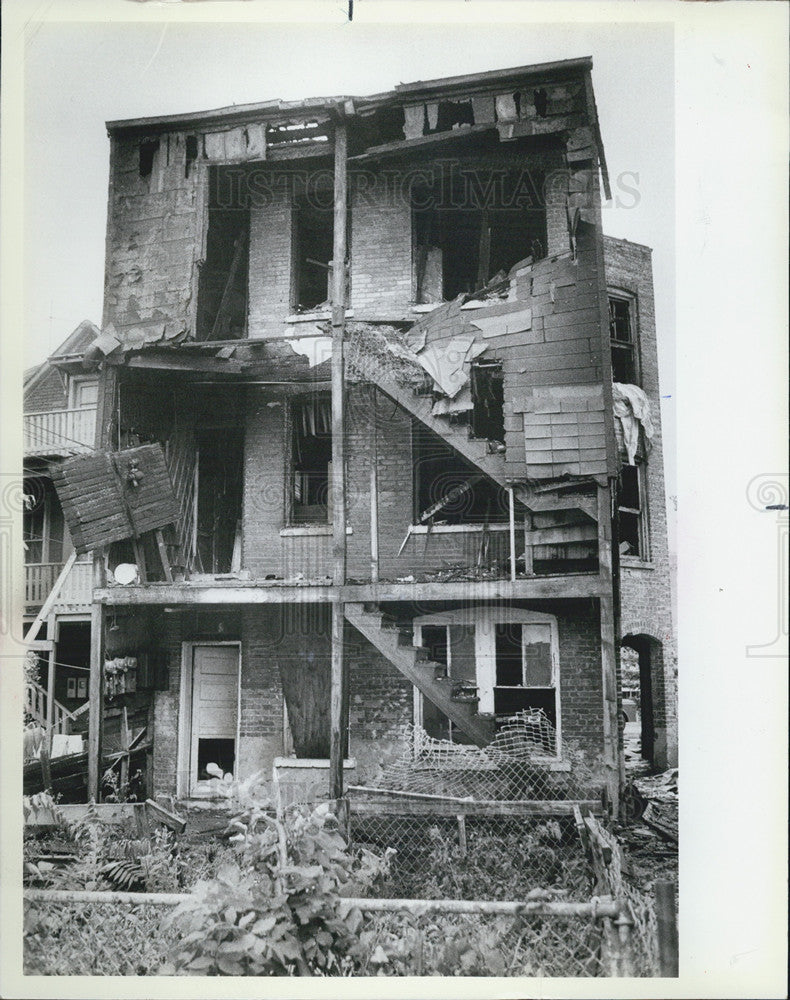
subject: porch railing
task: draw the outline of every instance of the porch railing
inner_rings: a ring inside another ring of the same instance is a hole
[[[92,562],[83,560],[75,562],[65,580],[56,599],[55,610],[65,607],[86,609],[90,606],[92,595]],[[63,566],[63,562],[30,564],[25,566],[25,605],[30,606],[43,605],[54,585]]]
[[[92,407],[80,409],[67,409],[25,414],[23,420],[23,442],[24,452],[26,456],[45,455],[70,455],[93,450],[97,409]]]

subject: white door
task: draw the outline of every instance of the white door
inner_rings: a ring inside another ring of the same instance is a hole
[[[214,762],[226,773],[236,774],[239,683],[239,650],[237,645],[194,646],[191,723],[190,784],[192,795],[211,794],[210,776],[206,766]]]

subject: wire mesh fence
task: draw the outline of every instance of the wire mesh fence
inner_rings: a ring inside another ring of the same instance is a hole
[[[438,899],[481,899],[498,900],[531,898],[530,893],[546,899],[587,899],[592,891],[591,872],[572,820],[566,818],[480,817],[461,814],[456,817],[429,815],[374,815],[375,805],[360,815],[352,802],[350,829],[353,848],[389,853],[388,871],[375,886],[375,894],[385,897]]]

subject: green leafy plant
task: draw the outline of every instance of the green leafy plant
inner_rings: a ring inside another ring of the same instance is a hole
[[[214,878],[198,882],[189,899],[174,910],[170,923],[181,933],[181,943],[172,961],[161,970],[163,974],[244,975],[340,975],[353,973],[355,962],[351,952],[363,919],[360,911],[343,900],[343,893],[359,892],[379,874],[384,864],[368,853],[361,862],[350,853],[329,804],[323,804],[314,809],[296,808],[278,817],[257,776],[242,783],[222,781],[226,794],[238,811],[230,825],[238,860],[221,864]]]

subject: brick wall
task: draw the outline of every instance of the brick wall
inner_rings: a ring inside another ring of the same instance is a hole
[[[124,340],[130,347],[172,336],[188,328],[192,293],[193,265],[200,248],[202,221],[198,207],[198,171],[193,168],[186,178],[185,136],[179,133],[161,135],[149,177],[140,176],[140,145],[138,139],[114,139],[111,167],[109,210],[111,227],[105,273],[105,312],[107,321],[113,322]]]
[[[655,655],[652,673],[657,753],[666,755],[670,763],[677,760],[677,726],[675,692],[676,676],[676,652],[672,616],[662,433],[651,251],[648,247],[605,236],[604,243],[607,282],[611,290],[625,291],[636,298],[641,385],[650,401],[655,431],[648,460],[646,477],[649,535],[649,561],[625,558],[621,564],[621,635],[646,635],[660,643],[663,655]]]
[[[250,218],[249,279],[249,337],[284,336],[289,332],[282,321],[293,312],[291,305],[291,291],[293,219],[292,192],[287,183],[272,183],[266,203],[251,209]]]
[[[351,185],[351,306],[359,316],[392,313],[407,313],[412,303],[412,254],[411,209],[407,193],[401,190],[400,185],[380,183],[366,172],[361,179]]]
[[[32,387],[25,391],[23,407],[25,413],[36,413],[67,408],[68,396],[66,385],[66,376],[54,368],[48,368],[47,372],[42,375]]]

